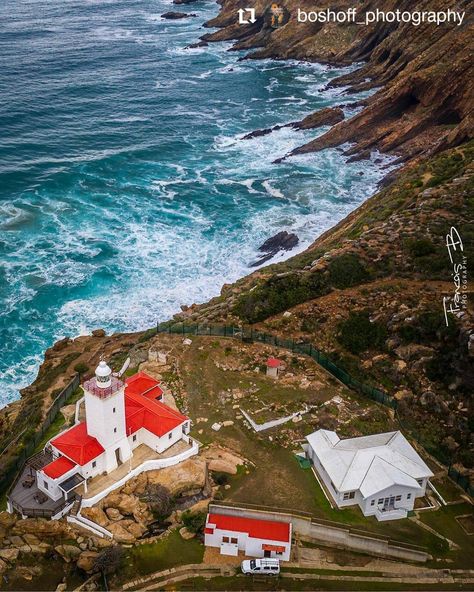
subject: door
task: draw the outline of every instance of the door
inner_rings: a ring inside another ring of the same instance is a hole
[[[271,551],[265,550],[264,553],[264,557],[266,558],[270,558],[271,556]]]
[[[120,450],[120,448],[118,448],[115,450],[115,454],[117,463],[118,466],[122,464]]]
[[[396,496],[392,496],[390,497],[384,498],[384,502],[383,509],[384,511],[388,511],[394,509],[395,497]]]

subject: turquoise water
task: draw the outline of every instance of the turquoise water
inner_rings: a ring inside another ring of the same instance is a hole
[[[301,249],[354,208],[372,192],[383,173],[378,166],[360,162],[345,166],[341,152],[332,150],[274,165],[272,161],[316,134],[285,129],[251,141],[239,140],[243,133],[300,118],[320,107],[355,100],[356,96],[341,96],[343,91],[324,91],[327,82],[342,72],[325,66],[294,63],[239,61],[240,53],[228,52],[228,43],[190,50],[184,49],[203,34],[202,23],[218,12],[216,3],[204,0],[186,9],[199,17],[174,22],[161,20],[160,14],[172,8],[171,2],[139,0],[15,0],[0,7],[0,405],[18,397],[18,390],[33,380],[44,349],[64,335],[75,336],[101,326],[110,331],[143,329],[170,316],[182,305],[205,300],[219,292],[221,285],[245,275],[261,241],[283,229],[298,233]]]

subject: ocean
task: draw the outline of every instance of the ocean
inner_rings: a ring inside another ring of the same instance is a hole
[[[202,302],[219,293],[222,284],[247,274],[261,242],[283,229],[298,234],[300,245],[285,258],[301,250],[370,196],[385,173],[387,160],[347,164],[339,149],[298,157],[276,166],[272,161],[325,130],[301,132],[286,128],[252,140],[240,139],[250,131],[300,119],[318,108],[349,103],[363,96],[325,87],[330,80],[349,70],[296,62],[240,60],[242,53],[230,51],[228,42],[187,50],[206,31],[201,24],[218,13],[217,3],[206,0],[181,8],[163,0],[16,0],[0,7],[0,406],[19,397],[18,390],[33,381],[45,349],[63,336],[76,336],[100,327],[112,332],[143,329],[170,317],[181,305]],[[161,13],[179,9],[198,16],[176,21],[162,20]],[[346,115],[356,112],[345,107]]]

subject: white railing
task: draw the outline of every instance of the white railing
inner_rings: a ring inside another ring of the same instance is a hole
[[[85,517],[79,513],[75,516],[67,516],[67,522],[75,524],[92,532],[97,536],[104,538],[104,537],[113,538],[112,533],[103,527]]]
[[[402,508],[398,508],[396,509],[394,508],[389,510],[385,510],[377,509],[375,515],[378,521],[385,521],[406,518],[408,511]]]
[[[123,486],[130,479],[137,476],[143,472],[160,469],[175,465],[197,454],[199,450],[199,445],[197,441],[190,437],[191,446],[188,450],[171,457],[160,459],[148,460],[133,469],[121,479],[103,490],[99,493],[89,498],[83,498],[82,500],[81,507],[90,507],[94,505],[113,491]]]

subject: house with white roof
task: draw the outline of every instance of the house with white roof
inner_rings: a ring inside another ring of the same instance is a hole
[[[424,495],[429,478],[433,476],[432,472],[403,435],[398,431],[341,440],[335,432],[321,429],[307,436],[306,454],[331,497],[339,508],[358,504],[365,516],[375,515],[378,520],[390,520],[406,517],[408,512],[414,508],[415,499]]]
[[[263,558],[261,557],[277,558],[283,561],[290,561],[292,526],[290,522],[251,518],[241,515],[231,515],[215,513],[210,513],[207,517],[204,533],[206,546],[219,548],[221,555],[237,556],[240,550],[248,557]]]

